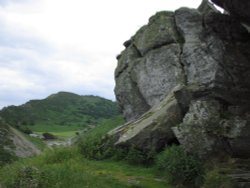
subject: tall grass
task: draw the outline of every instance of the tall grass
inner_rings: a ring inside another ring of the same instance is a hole
[[[0,170],[0,183],[8,188],[85,188],[126,188],[130,187],[145,188],[171,188],[165,182],[156,180],[153,168],[147,168],[140,166],[133,166],[121,161],[104,160],[100,161],[85,159],[77,146],[72,147],[58,148],[52,150],[50,149],[45,150],[41,155],[33,158],[25,159],[20,160],[10,165],[7,165]],[[103,121],[101,125],[91,130],[84,135],[84,141],[88,140],[90,143],[97,139],[101,138],[105,134],[111,129],[123,123],[122,116],[114,119]]]
[[[116,188],[139,187],[152,188],[157,187],[158,188],[169,187],[163,182],[155,181],[152,169],[139,167],[134,167],[120,162],[104,161],[92,161],[84,159],[76,147],[71,147],[69,148],[60,148],[53,150],[46,150],[42,155],[33,158],[20,160],[10,165],[8,165],[0,169],[0,183],[8,188],[82,188],[86,187],[93,188]]]

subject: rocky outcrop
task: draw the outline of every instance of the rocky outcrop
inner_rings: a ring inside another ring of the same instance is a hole
[[[17,130],[11,127],[9,128],[10,132],[10,138],[14,146],[13,151],[17,157],[19,157],[24,158],[29,157],[40,154],[41,152],[35,145],[26,138],[25,138],[23,134]]]
[[[159,150],[169,144],[178,141],[188,151],[204,156],[210,156],[207,154],[224,153],[239,157],[250,157],[249,147],[250,135],[250,48],[250,35],[246,28],[233,16],[219,13],[208,0],[204,0],[198,9],[181,8],[173,12],[160,12],[149,19],[149,23],[141,28],[131,39],[124,43],[126,48],[118,57],[118,65],[115,72],[116,85],[115,92],[124,115],[128,123],[110,132],[109,135],[115,139],[115,145],[135,145],[139,149],[146,150],[150,147]]]
[[[11,127],[8,125],[0,118],[0,150],[3,150],[0,152],[5,152],[9,153],[14,156],[23,158],[28,157],[29,157],[40,154],[41,152],[36,146],[24,137],[22,133],[12,127]],[[0,165],[2,161],[0,158]]]
[[[129,122],[107,133],[111,136],[116,135],[116,142],[115,144],[120,146],[127,147],[132,145],[142,149],[144,151],[148,151],[153,150],[158,151],[168,143],[171,142],[171,143],[176,142],[176,138],[171,129],[174,125],[181,123],[182,117],[182,112],[180,107],[174,95],[174,91],[179,89],[178,87],[173,89],[173,91],[163,100],[157,105],[153,107],[139,118],[137,120]]]
[[[246,0],[212,0],[215,4],[219,6],[229,13],[231,16],[240,21],[246,24],[250,25],[250,1]]]

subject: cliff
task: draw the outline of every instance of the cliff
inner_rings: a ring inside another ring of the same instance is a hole
[[[115,145],[123,147],[135,146],[144,151],[155,150],[159,151],[166,146],[175,143],[181,144],[188,151],[204,157],[225,154],[232,156],[246,158],[250,157],[250,51],[250,35],[248,31],[250,4],[237,1],[212,0],[218,5],[226,9],[225,14],[221,13],[208,1],[204,0],[198,9],[181,8],[173,12],[165,11],[159,12],[150,18],[148,24],[144,26],[130,39],[124,43],[125,49],[118,57],[118,65],[115,71],[115,78],[116,82],[115,93],[127,123],[111,131],[109,135],[114,141]]]

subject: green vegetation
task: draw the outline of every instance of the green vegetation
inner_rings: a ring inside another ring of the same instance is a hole
[[[0,167],[4,165],[12,162],[16,160],[16,158],[14,154],[10,149],[14,147],[14,146],[10,138],[10,134],[8,125],[1,119],[0,120]]]
[[[21,160],[11,165],[6,166],[0,170],[0,182],[9,188],[17,188],[15,187],[24,188],[65,188],[77,188],[88,187],[95,188],[99,187],[106,188],[124,188],[128,187],[159,188],[171,188],[164,181],[160,181],[155,179],[152,168],[134,167],[121,162],[105,161],[93,161],[82,158],[82,156],[76,148],[58,148],[60,149],[46,151],[40,156],[34,158]]]
[[[43,151],[46,147],[46,145],[42,139],[28,136],[29,135],[24,135],[27,139],[35,145],[39,150]]]
[[[4,146],[0,146],[0,167],[5,165],[11,163],[17,159],[15,155],[10,151],[7,150],[2,147]]]
[[[156,179],[153,168],[134,166],[129,165],[124,162],[120,162],[109,160],[103,160],[99,161],[95,160],[91,160],[84,158],[81,152],[83,146],[81,141],[80,147],[59,148],[54,150],[47,150],[40,156],[28,159],[24,159],[6,166],[0,170],[0,182],[9,188],[19,187],[22,188],[41,188],[45,187],[56,188],[77,188],[88,187],[95,188],[99,187],[106,188],[124,188],[128,187],[147,188],[171,188],[164,180]],[[90,143],[103,137],[107,132],[123,122],[122,117],[118,117],[111,120],[105,120],[98,126],[85,134],[83,140],[88,141]]]
[[[76,136],[77,132],[82,132],[83,127],[79,125],[66,125],[62,126],[60,125],[36,124],[36,125],[29,127],[31,128],[33,133],[40,135],[41,135],[46,132],[47,132],[54,135],[60,139],[65,139]],[[86,130],[86,131],[90,129],[90,127],[85,125],[84,130]],[[98,124],[102,122],[100,120],[100,122]]]
[[[67,148],[59,148],[52,150],[46,150],[39,156],[32,158],[20,160],[12,164],[7,165],[0,170],[0,182],[8,188],[16,187],[25,188],[44,188],[42,187],[51,188],[76,188],[89,187],[93,188],[97,187],[118,188],[135,187],[140,188],[171,188],[164,180],[155,177],[154,172],[154,168],[148,168],[141,166],[132,166],[122,161],[102,160],[91,160],[84,158],[79,147],[69,147]],[[87,140],[95,140],[102,137],[111,129],[123,123],[122,117],[118,117],[111,120],[104,120],[100,125],[86,133],[84,136]]]
[[[46,129],[52,125],[58,129],[65,129],[69,126],[74,126],[73,130],[78,130],[88,125],[95,125],[99,123],[102,119],[106,119],[114,117],[118,115],[119,111],[117,103],[111,101],[100,97],[94,96],[82,96],[71,93],[64,92],[60,92],[50,96],[45,99],[41,100],[32,100],[23,105],[19,106],[11,106],[4,108],[0,111],[0,115],[8,124],[27,130],[26,127],[33,131],[37,131]],[[42,125],[45,127],[41,129]]]
[[[123,118],[121,116],[110,120],[104,121],[97,127],[87,132],[79,142],[79,147],[82,154],[85,158],[93,160],[97,160],[110,159],[117,161],[123,160],[132,165],[146,165],[151,164],[155,153],[153,152],[145,152],[141,151],[134,146],[133,146],[129,148],[126,147],[122,148],[118,147],[114,147],[112,140],[112,138],[107,138],[109,137],[105,136],[108,131],[111,130],[119,125],[123,124],[124,122]],[[108,140],[104,145],[104,139]]]
[[[219,169],[216,169],[216,168],[208,172],[207,173],[205,177],[204,183],[203,187],[206,188],[231,188],[235,187],[234,184],[231,179],[224,174],[219,173]]]
[[[124,123],[122,116],[117,116],[111,119],[100,119],[98,124],[93,127],[86,127],[85,130],[77,134],[78,126],[72,125],[73,131],[69,126],[53,125],[52,126],[39,124],[34,125],[36,132],[41,134],[44,127],[48,128],[53,135],[67,138],[73,136],[81,136],[76,146],[61,148],[47,149],[42,141],[37,138],[26,137],[44,151],[40,156],[26,159],[20,159],[13,163],[16,159],[0,147],[0,163],[3,167],[0,170],[0,182],[8,188],[12,188],[16,187],[23,188],[41,188],[45,187],[54,188],[102,187],[117,188],[135,187],[140,188],[171,188],[170,184],[176,187],[198,187],[202,185],[204,180],[204,188],[219,187],[231,184],[228,179],[218,173],[211,171],[204,173],[203,164],[195,157],[186,153],[181,147],[177,146],[170,147],[158,154],[153,151],[140,151],[136,146],[128,147],[115,147],[112,138],[107,138],[107,132]]]
[[[77,131],[83,128],[83,126],[77,125],[73,125],[67,126],[69,125],[65,125],[61,126],[63,125],[51,124],[37,124],[33,126],[29,126],[32,130],[32,131],[36,133],[51,132],[64,132],[73,131]]]
[[[134,146],[129,148],[114,147],[112,141],[108,142],[102,142],[108,137],[105,137],[106,133],[112,129],[124,123],[123,117],[119,116],[108,120],[103,120],[94,128],[89,130],[82,134],[77,135],[82,137],[75,146],[50,149],[45,149],[41,155],[36,157],[25,159],[21,159],[11,164],[7,164],[14,161],[8,155],[2,155],[2,160],[5,164],[0,171],[0,183],[8,188],[64,188],[77,188],[85,187],[98,188],[96,187],[119,188],[133,187],[142,188],[163,188],[180,187],[200,187],[201,185],[205,188],[220,187],[230,187],[231,182],[227,177],[212,169],[205,174],[203,164],[196,158],[188,154],[179,146],[174,146],[170,147],[158,154],[153,151],[144,152],[139,150]],[[42,149],[45,147],[35,138],[29,138]],[[10,159],[12,161],[5,161]]]
[[[81,152],[86,158],[91,159],[99,160],[102,159],[109,158],[112,153],[114,152],[112,148],[103,147],[102,144],[103,138],[106,133],[110,130],[124,123],[124,119],[120,116],[117,117],[109,120],[103,121],[100,125],[84,134],[82,138],[79,142],[79,147]]]
[[[168,148],[158,155],[156,162],[156,166],[158,170],[159,170],[161,174],[164,174],[169,183],[180,185],[190,185],[199,187],[202,182],[202,178],[204,174],[204,171],[202,163],[197,159],[192,156],[187,154],[180,146],[173,146],[169,148]]]

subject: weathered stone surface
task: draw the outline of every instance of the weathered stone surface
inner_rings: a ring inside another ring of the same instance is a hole
[[[211,1],[215,3],[215,4],[226,10],[226,11],[230,13],[230,15],[239,20],[250,25],[250,1],[248,0],[213,0]]]
[[[181,40],[174,23],[174,12],[161,12],[150,18],[149,24],[141,29],[135,34],[130,41],[126,43],[127,48],[124,50],[119,58],[118,65],[115,71],[116,83],[115,92],[118,101],[123,110],[123,113],[127,120],[132,120],[137,118],[144,113],[151,107],[157,104],[166,97],[167,94],[177,85],[185,82],[185,75],[183,72],[183,68],[179,56],[181,52],[181,46],[177,42]]]
[[[122,146],[130,146],[132,145],[140,149],[145,151],[156,150],[156,151],[162,149],[166,144],[170,144],[176,141],[175,136],[172,131],[171,128],[180,123],[183,117],[181,109],[179,106],[177,101],[174,96],[174,91],[179,89],[182,86],[177,86],[168,96],[157,105],[152,108],[147,112],[145,113],[139,118],[115,129],[108,133],[111,137],[116,137],[115,145]]]
[[[182,40],[179,35],[176,31],[174,14],[173,12],[161,11],[163,12],[159,12],[155,15],[149,19],[149,23],[138,31],[132,39],[134,44],[142,55],[144,56],[147,52],[153,49],[161,47],[161,46],[173,43],[177,43],[177,42]]]
[[[5,150],[11,154],[15,156],[24,158],[25,157],[30,157],[41,153],[41,151],[40,150],[36,148],[36,146],[25,138],[20,132],[13,128],[7,125],[0,117],[0,149]]]
[[[184,146],[187,151],[194,153],[194,152],[200,156],[204,157],[214,154],[225,153],[229,154],[234,157],[245,157],[250,156],[249,148],[250,146],[250,127],[249,114],[241,113],[239,116],[237,112],[230,110],[233,108],[240,108],[233,106],[227,108],[222,104],[218,101],[214,99],[205,99],[201,100],[193,101],[190,105],[190,109],[183,119],[183,122],[176,127],[172,128],[180,143]],[[239,111],[243,112],[243,109],[236,109]]]
[[[219,13],[219,9],[218,11],[211,3],[210,4],[208,0],[202,0],[202,2],[198,8],[198,11],[202,13],[203,14],[207,14],[211,12],[215,12]]]
[[[132,81],[131,75],[131,71],[136,63],[141,59],[137,51],[134,46],[130,46],[123,52],[118,62],[118,66],[116,69],[115,73],[116,81],[116,85],[115,89],[116,97],[120,105],[123,112],[124,117],[128,120],[130,120],[134,119],[138,117],[149,109],[149,105],[146,102],[144,98],[141,94],[138,88],[136,83]]]
[[[135,65],[133,69],[131,74],[132,78],[137,85],[140,91],[144,97],[146,101],[151,107],[157,104],[167,96],[174,87],[180,84],[184,83],[184,76],[182,67],[180,63],[179,56],[181,52],[179,44],[170,44],[170,45],[159,48],[151,51],[139,62]]]
[[[239,16],[222,14],[215,9],[207,0],[204,0],[198,9],[181,8],[173,12],[161,12],[150,18],[148,25],[143,26],[125,45],[126,49],[119,58],[118,65],[116,71],[116,84],[115,93],[127,120],[134,120],[110,133],[117,138],[116,145],[135,145],[142,149],[155,148],[162,148],[162,143],[168,144],[176,137],[183,146],[189,151],[203,156],[220,152],[243,157],[250,157],[250,153],[247,149],[250,145],[249,119],[247,115],[250,111],[250,34],[244,26],[237,19],[246,20],[244,10]],[[174,103],[166,108],[161,105],[169,98],[173,98]],[[178,111],[178,117],[185,117],[181,119],[171,117],[172,108],[174,112]],[[153,119],[160,116],[159,126],[155,126]],[[226,5],[229,1],[217,0],[224,3],[220,6]],[[174,122],[176,126],[170,125],[169,121]],[[239,12],[236,7],[230,7],[229,12],[233,8]],[[161,130],[166,124],[168,129]],[[224,117],[229,113],[231,117]],[[231,1],[233,5],[236,1]],[[174,133],[169,128],[171,126]]]
[[[176,127],[172,128],[179,141],[184,147],[188,152],[194,152],[200,156],[204,156],[208,153],[214,152],[214,149],[218,149],[217,145],[218,145],[217,139],[213,133],[213,131],[219,130],[219,125],[220,115],[219,117],[220,106],[219,102],[215,100],[198,100],[191,103],[190,108],[188,112],[185,116],[182,123]]]
[[[249,151],[250,145],[250,139],[249,134],[250,136],[250,115],[249,113],[238,116],[232,116],[227,120],[225,119],[220,121],[221,126],[223,127],[225,131],[224,131],[223,135],[227,140],[229,148],[230,146],[230,151],[233,157],[244,158],[248,158],[250,155],[250,149]]]

